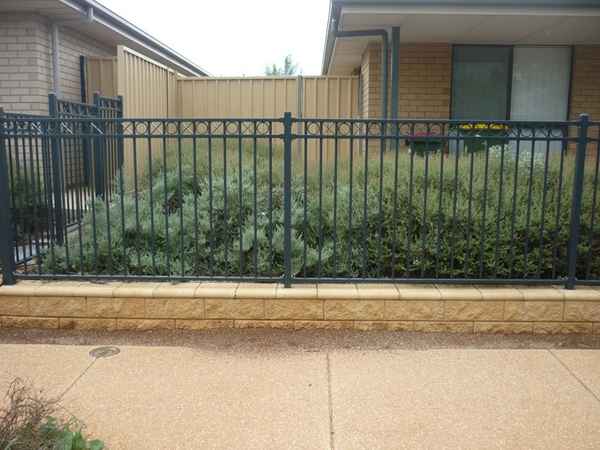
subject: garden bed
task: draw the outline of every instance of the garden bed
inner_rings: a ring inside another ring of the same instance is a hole
[[[565,274],[573,174],[572,155],[550,152],[534,158],[522,148],[519,158],[505,146],[496,151],[440,153],[424,157],[391,148],[380,161],[378,152],[357,152],[351,164],[347,157],[335,163],[330,157],[323,165],[308,163],[304,177],[304,159],[297,154],[292,166],[292,265],[294,275],[309,277],[378,277],[555,278]],[[99,199],[83,220],[82,227],[69,234],[66,245],[48,248],[42,257],[44,273],[122,274],[139,275],[279,277],[283,272],[283,167],[280,149],[258,145],[256,151],[245,146],[239,154],[237,146],[214,148],[209,160],[206,148],[199,147],[195,155],[187,145],[180,152],[170,147],[166,157],[155,160],[149,176],[125,180],[122,197],[120,182],[115,183],[116,194],[108,205]],[[588,170],[584,184],[579,273],[600,276],[600,233],[592,229],[593,175]]]

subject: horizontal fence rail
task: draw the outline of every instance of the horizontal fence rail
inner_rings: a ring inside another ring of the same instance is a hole
[[[111,114],[119,105],[107,105],[111,113],[82,117],[76,114],[55,118],[1,116],[0,174],[5,181],[16,166],[12,149],[17,142],[26,142],[33,152],[38,145],[50,156],[27,164],[21,195],[6,181],[0,187],[0,200],[12,205],[10,217],[3,217],[0,228],[5,283],[24,278],[222,280],[278,281],[282,283],[395,281],[399,282],[564,284],[571,289],[578,283],[600,282],[600,233],[598,229],[598,190],[600,167],[600,124],[582,116],[579,121],[546,122],[293,118],[290,113],[272,119],[122,119]],[[73,147],[82,153],[81,161],[91,161],[93,189],[85,178],[73,184],[65,183],[81,166],[62,163]],[[23,260],[17,257],[21,247],[32,247],[34,257]],[[123,174],[123,160],[131,161],[132,173]]]

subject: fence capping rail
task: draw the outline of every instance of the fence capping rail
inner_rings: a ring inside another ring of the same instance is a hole
[[[451,142],[468,139],[459,133],[454,135],[446,131],[456,127],[462,127],[461,122],[468,122],[470,132],[475,125],[484,124],[487,130],[493,130],[492,124],[507,130],[514,123],[517,129],[528,127],[525,123],[505,121],[403,120],[300,118],[292,116],[292,112],[285,112],[283,117],[271,119],[197,119],[199,123],[206,123],[207,139],[238,137],[241,152],[241,138],[278,138],[283,144],[283,270],[272,280],[280,280],[287,289],[295,282],[301,283],[307,281],[294,276],[292,260],[293,221],[292,217],[293,189],[293,143],[310,139],[333,139],[336,145],[340,139],[360,139],[366,140],[365,161],[369,150],[368,140],[380,141],[380,164],[383,169],[383,152],[390,150],[391,140],[410,139],[421,142],[426,148],[426,156],[430,146],[441,140]],[[52,198],[52,238],[59,245],[64,243],[67,226],[64,215],[64,198],[65,182],[61,165],[63,148],[61,148],[62,119],[81,123],[84,147],[96,139],[92,152],[97,168],[103,164],[107,138],[119,138],[115,143],[119,162],[123,161],[123,139],[126,135],[125,128],[131,127],[133,143],[138,137],[137,122],[147,123],[146,134],[151,137],[152,132],[151,121],[162,122],[161,132],[155,137],[177,139],[181,153],[181,138],[198,138],[196,119],[122,119],[123,97],[105,98],[95,93],[92,105],[72,103],[73,107],[62,112],[61,102],[53,92],[48,95],[49,103],[49,116],[39,119],[48,123],[38,132],[50,141]],[[574,289],[582,280],[577,279],[578,247],[581,238],[585,164],[588,143],[597,141],[589,136],[590,126],[600,128],[600,123],[592,122],[587,114],[581,114],[577,120],[565,122],[531,122],[534,131],[531,137],[505,135],[502,139],[517,141],[517,156],[519,142],[526,139],[550,142],[562,140],[563,144],[576,143],[572,186],[566,188],[571,190],[571,205],[568,217],[569,227],[566,264],[553,279],[530,279],[531,282],[557,281],[564,284],[566,289]],[[0,218],[0,261],[2,265],[3,283],[7,285],[15,284],[20,275],[16,273],[15,248],[17,244],[13,230],[12,206],[8,206]],[[12,131],[7,124],[33,120],[25,118],[8,118],[0,106],[0,205],[12,205],[9,179],[9,153],[6,142]],[[103,178],[95,178],[94,197],[108,202],[110,198]],[[360,271],[362,278],[323,278],[319,272],[318,280],[351,282],[377,281]],[[182,121],[191,120],[192,134],[181,133]],[[535,131],[539,125],[548,127],[548,137],[537,137]],[[222,135],[213,133],[212,122],[222,122]],[[498,279],[495,274],[493,279],[476,281],[489,282],[513,282],[514,278]],[[404,278],[411,282],[432,282],[421,273],[421,278]],[[274,122],[283,126],[283,133],[274,133],[271,127]],[[165,130],[166,124],[175,124],[176,133],[169,134]],[[552,128],[561,127],[562,139],[552,134]],[[426,131],[414,131],[417,123],[426,123]],[[243,120],[251,120],[255,125],[244,131]],[[478,142],[494,138],[490,136],[470,137]],[[263,122],[268,125],[262,135],[258,126]],[[103,166],[94,171],[96,177],[104,172]],[[457,278],[452,280],[457,283],[466,283],[470,280]],[[486,172],[490,147],[486,145]],[[379,200],[381,216],[382,188],[380,184]],[[400,133],[400,124],[407,125],[407,131]],[[569,135],[568,127],[572,127],[578,131]],[[228,127],[229,123],[236,125],[232,132]],[[528,282],[526,274],[524,279],[517,282]],[[295,123],[302,126],[294,130]],[[390,281],[395,281],[393,271]],[[222,280],[230,279],[227,274]],[[414,159],[414,151],[409,158]]]

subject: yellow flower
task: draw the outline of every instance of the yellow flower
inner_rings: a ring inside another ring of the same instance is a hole
[[[498,123],[477,123],[473,124],[463,124],[459,125],[459,129],[464,130],[489,130],[506,131],[510,128],[507,125]]]

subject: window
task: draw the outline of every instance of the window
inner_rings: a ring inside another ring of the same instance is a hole
[[[489,46],[461,45],[453,48],[452,117],[456,119],[475,120],[499,120],[503,119],[522,120],[566,120],[567,115],[571,65],[571,47]]]
[[[458,119],[479,119],[483,120],[504,119],[508,118],[508,109],[511,74],[512,47],[503,46],[456,46],[453,50],[452,117]]]
[[[570,47],[515,47],[514,52],[513,79],[511,93],[511,119],[518,120],[562,121],[567,119],[569,87],[570,81],[571,51]]]

